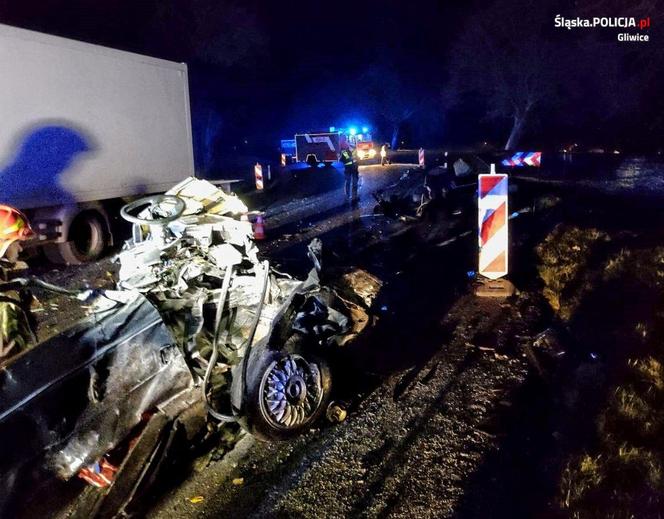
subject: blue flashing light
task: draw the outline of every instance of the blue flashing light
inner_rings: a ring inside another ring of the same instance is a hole
[[[364,126],[363,128],[362,126],[362,131],[363,133],[367,133],[368,131],[368,127]]]
[[[334,132],[336,131],[336,127],[334,126],[330,126],[329,128],[329,132]]]
[[[349,130],[350,135],[355,136],[357,133],[357,129],[353,127],[352,126]]]

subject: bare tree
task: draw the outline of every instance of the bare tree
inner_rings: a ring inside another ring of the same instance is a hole
[[[518,145],[530,120],[541,104],[555,92],[551,67],[557,67],[553,60],[552,44],[544,37],[546,24],[552,25],[552,20],[544,16],[541,2],[530,0],[517,0],[508,4],[496,2],[482,11],[472,15],[453,48],[450,63],[450,82],[443,92],[445,100],[472,99],[487,106],[487,115],[493,119],[506,118],[511,121],[511,129],[504,149],[513,149]]]
[[[145,36],[147,44],[157,52],[170,58],[188,62],[190,66],[190,79],[192,114],[192,127],[196,166],[199,173],[207,175],[212,173],[219,155],[217,150],[227,116],[236,107],[224,105],[219,92],[224,91],[224,75],[219,70],[257,67],[266,53],[267,37],[255,12],[238,0],[174,0],[170,2],[156,2],[155,14]]]
[[[199,122],[192,127],[194,148],[197,170],[204,176],[208,175],[212,172],[215,162],[215,146],[223,128],[222,116],[208,99],[196,103],[192,116]]]
[[[651,130],[661,121],[661,113],[653,109],[652,99],[660,99],[658,94],[663,86],[661,72],[664,61],[664,47],[660,44],[664,35],[664,14],[657,0],[592,0],[575,6],[572,15],[587,18],[610,15],[640,18],[650,18],[651,26],[643,33],[649,35],[651,41],[647,44],[634,45],[617,42],[614,37],[605,38],[601,30],[586,30],[579,38],[581,51],[573,57],[577,69],[576,79],[584,88],[576,89],[582,91],[585,87],[586,106],[599,127],[629,122],[646,127]],[[616,33],[626,31],[613,29]]]
[[[386,64],[376,64],[365,71],[357,82],[360,87],[358,91],[362,97],[361,102],[369,106],[373,116],[390,128],[392,149],[398,145],[399,134],[403,124],[412,118],[415,113],[420,109],[420,104],[415,87],[405,83],[401,76],[395,72],[393,67]]]
[[[513,149],[518,145],[531,122],[546,109],[556,123],[561,123],[570,129],[582,128],[588,139],[592,139],[590,133],[599,134],[604,142],[625,134],[623,128],[661,128],[661,120],[652,110],[652,101],[663,84],[660,71],[664,58],[664,52],[659,44],[664,32],[664,16],[657,0],[593,0],[561,4],[550,0],[515,0],[509,3],[495,2],[483,10],[474,10],[452,50],[450,61],[450,81],[443,91],[443,98],[446,104],[475,102],[487,106],[486,115],[495,120],[509,120],[510,127],[505,149]],[[650,17],[652,25],[648,30],[651,42],[637,45],[617,42],[617,33],[630,31],[611,29],[556,29],[553,18],[558,14],[567,18],[622,17]]]
[[[267,37],[256,14],[238,0],[219,0],[212,2],[205,0],[175,0],[171,2],[157,2],[155,15],[147,34],[147,44],[161,50],[166,49],[166,53],[175,58],[189,61],[196,60],[210,65],[254,67],[258,59],[266,53]]]

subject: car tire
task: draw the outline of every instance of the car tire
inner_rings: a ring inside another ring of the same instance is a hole
[[[57,264],[76,265],[85,263],[99,259],[105,250],[108,243],[108,235],[106,226],[100,214],[95,211],[86,211],[76,216],[70,226],[68,236],[70,238],[67,242],[44,245],[44,251],[48,260]]]
[[[241,423],[251,434],[262,440],[286,440],[305,432],[322,416],[329,402],[331,390],[331,376],[329,367],[326,361],[313,353],[306,346],[305,336],[295,334],[286,341],[282,350],[265,349],[260,352],[256,352],[257,356],[250,364],[247,371],[247,393],[245,403],[245,416]]]

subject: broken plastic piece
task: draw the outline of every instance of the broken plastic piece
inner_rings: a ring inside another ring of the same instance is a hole
[[[100,488],[105,488],[111,485],[113,482],[118,469],[104,458],[99,461],[83,468],[78,472],[77,476],[91,485]]]

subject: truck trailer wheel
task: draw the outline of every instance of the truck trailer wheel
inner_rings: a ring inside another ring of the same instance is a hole
[[[306,159],[306,163],[312,168],[317,168],[318,164],[318,160],[316,156],[313,154],[309,154]]]
[[[246,428],[255,436],[264,440],[285,440],[307,431],[318,418],[322,415],[328,404],[331,390],[331,377],[327,362],[304,349],[301,335],[294,335],[286,343],[283,350],[264,350],[249,370],[246,409]]]
[[[46,256],[51,262],[59,264],[75,265],[93,261],[99,258],[105,250],[108,240],[106,227],[102,217],[95,211],[85,211],[75,217],[70,226],[68,234],[69,240],[65,242],[45,245],[44,250]]]

